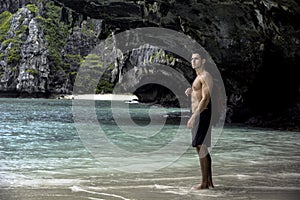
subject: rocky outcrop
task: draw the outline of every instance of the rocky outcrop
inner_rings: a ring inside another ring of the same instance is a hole
[[[147,26],[161,26],[182,32],[197,40],[209,52],[222,74],[226,88],[228,99],[228,121],[237,122],[243,122],[247,121],[251,124],[255,124],[258,119],[270,120],[267,116],[271,115],[275,118],[292,118],[288,113],[299,113],[299,81],[296,74],[300,58],[299,44],[300,40],[299,28],[300,8],[299,2],[294,0],[254,0],[240,1],[222,0],[216,1],[212,0],[200,1],[165,1],[161,0],[153,1],[96,1],[75,0],[77,2],[66,0],[56,0],[64,5],[83,14],[96,18],[104,19],[105,30],[119,32],[126,29]],[[299,117],[292,122],[299,125]],[[287,110],[293,110],[293,112],[284,112]]]
[[[241,1],[223,0],[186,1],[168,0],[144,0],[140,1],[128,0],[119,0],[115,1],[105,0],[52,0],[60,7],[59,16],[56,20],[61,22],[55,31],[60,30],[59,46],[50,41],[46,41],[48,52],[40,46],[38,52],[44,52],[39,54],[38,61],[46,56],[49,70],[44,66],[38,81],[30,81],[33,77],[29,75],[21,88],[29,88],[25,82],[36,85],[39,90],[32,89],[31,91],[38,91],[59,92],[70,92],[72,88],[72,82],[78,68],[78,63],[99,40],[104,39],[112,33],[116,34],[132,28],[150,26],[163,27],[178,31],[187,35],[194,39],[206,49],[217,65],[223,77],[228,98],[228,122],[246,122],[263,126],[268,121],[287,123],[291,119],[292,123],[299,126],[299,80],[297,76],[297,68],[300,63],[300,52],[299,48],[300,38],[299,30],[300,6],[297,0],[245,0]],[[14,66],[4,67],[7,60],[3,59],[0,65],[1,81],[5,77],[11,77],[5,86],[4,81],[1,90],[12,90],[7,85],[18,85],[19,81],[20,64],[22,59],[18,59]],[[122,72],[134,67],[138,70],[141,57],[133,52],[125,56],[114,71],[114,77],[118,77],[116,81],[122,80]],[[171,97],[164,95],[158,93],[163,90],[152,84],[151,91],[145,87],[137,91],[137,95],[146,100],[153,99],[159,95],[159,103]],[[16,13],[16,6],[25,5],[27,0],[19,1],[4,0],[0,4],[0,9]],[[181,70],[191,81],[194,75],[188,69],[188,63],[179,61],[173,67]],[[38,14],[47,19],[47,7],[45,1],[30,1],[36,3],[40,10]],[[53,37],[49,28],[44,29],[44,33],[37,31],[36,33],[44,34],[45,38]],[[2,57],[7,58],[6,48],[10,45],[5,48],[1,47]],[[29,33],[26,32],[22,45],[26,45],[27,38]],[[151,48],[144,52],[145,56],[150,56]],[[32,55],[28,50],[22,49],[25,54]],[[5,71],[5,67],[15,70]],[[38,69],[38,65],[26,64],[31,65]],[[23,67],[25,71],[32,68]],[[170,91],[164,90],[165,95]],[[38,39],[33,41],[43,42]]]
[[[179,103],[172,91],[172,85],[177,86],[173,90],[180,91],[184,91],[188,85],[188,83],[192,81],[195,75],[193,70],[188,65],[190,64],[171,53],[154,46],[146,44],[133,49],[122,57],[122,63],[113,69],[113,74],[118,74],[112,78],[112,81],[117,82],[118,90],[124,92],[132,92],[138,97],[140,102],[156,103],[168,106],[178,106]],[[184,98],[181,106],[188,106],[188,99]],[[183,77],[187,84],[180,83],[182,77],[178,77],[177,73]],[[176,94],[177,96],[184,95],[184,93],[180,94]],[[175,81],[172,83],[167,83],[171,81]],[[168,68],[163,67],[168,65]]]
[[[21,47],[21,52],[22,58],[18,68],[19,72],[16,87],[17,91],[30,93],[39,92],[43,93],[47,92],[50,69],[49,70],[48,56],[49,52],[44,38],[44,34],[41,28],[36,19],[34,19],[32,14],[30,10],[26,8],[22,8],[19,12],[23,18],[24,16],[25,21],[29,21],[28,25],[24,24],[24,20],[22,25],[28,27],[28,34],[27,38]],[[14,18],[19,16],[15,15],[11,21],[12,24],[17,24],[19,23],[14,21]],[[17,35],[13,35],[11,37],[13,38]]]
[[[45,93],[47,89],[47,81],[50,71],[47,58],[48,52],[42,29],[35,18],[36,14],[25,7],[22,7],[16,14],[11,17],[10,22],[11,25],[1,45],[0,49],[4,52],[2,55],[3,60],[1,62],[0,67],[3,74],[1,75],[0,86],[1,91],[18,91],[31,93],[38,92]]]
[[[17,12],[19,8],[23,7],[28,4],[33,2],[31,1],[33,0],[4,0],[0,2],[0,13],[7,11],[8,11],[12,13],[13,13]],[[35,0],[34,2],[36,2]]]
[[[1,56],[0,67],[0,86],[1,96],[23,96],[46,97],[58,94],[68,94],[72,93],[72,88],[76,74],[82,60],[97,43],[98,40],[97,35],[101,29],[101,20],[97,20],[79,17],[79,15],[56,5],[52,2],[46,1],[32,1],[36,4],[26,4],[27,0],[18,2],[22,6],[14,14],[7,11],[1,12],[1,23],[0,40],[1,44],[0,49]],[[12,5],[10,1],[4,1],[2,5],[1,9],[6,8],[11,11],[15,11],[16,4]]]

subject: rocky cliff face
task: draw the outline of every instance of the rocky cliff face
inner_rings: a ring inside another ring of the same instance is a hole
[[[31,0],[5,0],[0,2],[0,13],[5,12],[3,11],[8,11],[12,13],[14,13],[18,11],[18,9],[32,2]],[[36,2],[35,0],[34,2]]]
[[[118,33],[128,29],[137,27],[154,26],[169,28],[183,33],[190,36],[198,42],[208,51],[218,67],[223,77],[228,98],[228,121],[265,125],[270,121],[270,125],[281,124],[278,126],[299,126],[299,80],[297,76],[297,68],[300,63],[300,52],[299,48],[300,38],[299,30],[300,6],[297,0],[245,0],[241,1],[221,0],[188,1],[166,0],[144,0],[140,1],[128,0],[111,1],[107,0],[55,0],[56,5],[60,7],[58,19],[59,30],[53,29],[61,42],[58,46],[44,39],[54,37],[49,28],[37,30],[42,26],[36,18],[42,17],[46,19],[54,18],[52,16],[47,18],[47,1],[30,1],[31,3],[35,2],[39,9],[37,16],[31,16],[24,11],[24,25],[29,26],[23,35],[22,44],[9,45],[8,40],[12,27],[7,31],[1,28],[0,34],[1,46],[1,90],[6,91],[14,89],[19,91],[44,92],[70,92],[72,87],[72,81],[79,65],[76,59],[82,59],[87,53],[100,39],[104,39],[112,33]],[[26,5],[29,1],[23,0],[16,1],[7,0],[0,2],[0,11],[16,12],[18,7]],[[131,61],[138,60],[138,56],[127,55],[122,65],[117,66],[115,77],[121,77],[123,72],[132,66]],[[17,45],[21,45],[21,58],[13,59],[13,63],[8,63],[9,49]],[[179,67],[190,79],[194,78],[192,72],[186,69],[187,63],[182,62]],[[148,93],[146,88],[140,90],[141,97],[154,98],[158,93]],[[37,34],[37,38],[30,39],[30,32]],[[162,89],[152,85],[150,89],[159,91]],[[35,48],[39,53],[35,53],[27,47]],[[27,58],[38,56],[35,61]],[[160,95],[162,102],[167,95]],[[1,15],[2,25],[5,18]],[[35,75],[34,69],[38,70]],[[32,25],[28,24],[33,20]],[[64,34],[62,30],[67,30]],[[58,30],[62,34],[57,34]]]
[[[1,13],[0,50],[1,55],[0,68],[0,90],[3,96],[38,96],[45,97],[57,94],[67,94],[72,92],[72,87],[80,62],[98,42],[97,35],[101,28],[101,20],[84,19],[79,15],[63,8],[50,1],[30,1],[34,4],[28,4],[28,1],[22,1],[16,2],[4,1],[1,5],[0,9],[5,11]],[[17,4],[21,6],[19,9],[16,8]]]
[[[94,18],[100,18],[104,20],[104,31],[112,31],[119,32],[126,29],[147,26],[158,26],[180,31],[190,36],[199,42],[209,52],[222,74],[225,83],[228,100],[228,121],[241,122],[246,121],[250,124],[268,125],[273,126],[277,124],[281,127],[285,126],[297,126],[299,122],[299,81],[297,77],[297,69],[300,57],[299,45],[300,39],[299,28],[300,24],[297,20],[300,16],[300,6],[298,1],[292,0],[257,0],[235,1],[227,0],[185,1],[163,0],[151,1],[101,1],[95,0],[91,1],[79,0],[74,1],[64,0],[56,0],[64,5]]]

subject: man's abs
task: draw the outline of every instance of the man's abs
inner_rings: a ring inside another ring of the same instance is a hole
[[[196,110],[200,102],[202,97],[201,94],[201,90],[197,90],[199,91],[193,91],[191,97],[191,106],[192,112],[193,114]]]

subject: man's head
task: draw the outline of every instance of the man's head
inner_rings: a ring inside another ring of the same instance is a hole
[[[197,69],[201,69],[203,68],[206,61],[206,59],[202,58],[200,54],[196,52],[197,53],[193,53],[192,56],[191,60],[192,68],[196,70]]]

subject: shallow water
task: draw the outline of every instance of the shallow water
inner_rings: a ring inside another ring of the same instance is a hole
[[[188,146],[184,154],[170,164],[168,159],[173,159],[172,152],[164,151],[147,157],[147,161],[138,157],[132,162],[133,157],[111,157],[113,152],[101,152],[101,156],[90,151],[85,146],[84,134],[77,131],[72,110],[72,102],[67,100],[23,99],[0,99],[0,199],[6,200],[15,199],[178,199],[297,199],[300,194],[300,170],[299,133],[247,128],[238,126],[226,126],[211,151],[213,162],[213,176],[215,188],[211,190],[197,191],[189,190],[193,185],[198,183],[201,176],[199,168],[199,162],[194,149]],[[179,112],[174,108],[165,109],[158,107],[150,107],[146,105],[130,105],[130,114],[134,120],[143,129],[129,127],[130,134],[125,134],[116,124],[114,117],[122,118],[123,114],[113,117],[111,111],[109,102],[100,102],[96,103],[96,115],[107,137],[116,146],[127,152],[141,152],[148,153],[166,146],[175,136],[177,129],[190,140],[190,130],[180,128],[177,120],[167,120],[163,127],[157,128],[168,112]],[[144,173],[129,173],[116,166],[115,158],[120,166],[128,166],[130,170],[135,165],[137,170]],[[169,164],[155,171],[143,172],[149,165],[158,166],[164,162]],[[187,141],[183,141],[177,145],[179,150],[181,144],[184,148]],[[160,132],[149,138],[152,130]],[[151,122],[149,115],[149,109],[153,117]],[[122,114],[122,109],[117,112]]]

